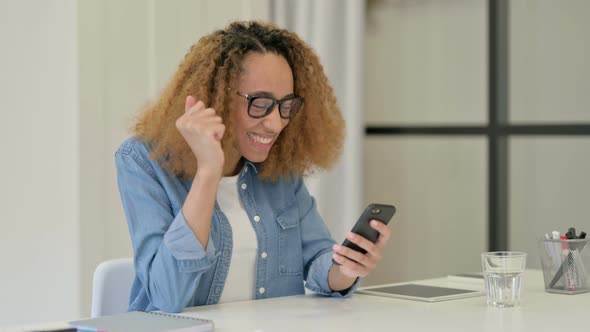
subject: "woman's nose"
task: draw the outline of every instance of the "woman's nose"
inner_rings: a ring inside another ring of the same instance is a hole
[[[279,132],[283,127],[283,120],[280,116],[279,107],[279,105],[275,105],[272,112],[267,116],[265,117],[263,121],[264,127],[275,132]]]

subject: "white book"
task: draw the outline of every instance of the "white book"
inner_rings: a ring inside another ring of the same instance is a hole
[[[155,312],[146,312],[134,311],[120,314],[70,322],[70,326],[77,328],[79,331],[98,332],[190,332],[213,331],[214,328],[213,321],[205,319]]]

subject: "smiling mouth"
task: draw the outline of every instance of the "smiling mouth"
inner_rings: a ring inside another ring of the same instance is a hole
[[[251,140],[257,143],[261,144],[265,144],[265,145],[269,144],[273,142],[273,138],[271,137],[265,137],[249,132],[248,131],[247,135]]]

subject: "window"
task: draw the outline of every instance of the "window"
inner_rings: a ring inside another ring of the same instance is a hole
[[[590,22],[584,16],[590,9],[590,2],[572,0],[558,3],[548,0],[509,1],[505,0],[427,0],[423,1],[381,1],[368,10],[367,31],[367,56],[365,201],[389,200],[398,206],[398,220],[393,225],[394,239],[387,250],[395,262],[369,278],[373,282],[432,277],[450,273],[480,270],[479,252],[490,250],[524,250],[530,254],[529,267],[538,266],[537,238],[554,229],[564,232],[570,226],[590,231],[590,218],[586,217],[585,202],[590,195],[590,154],[584,152],[590,150],[590,66],[586,63],[590,56],[590,46],[584,35],[590,28]]]

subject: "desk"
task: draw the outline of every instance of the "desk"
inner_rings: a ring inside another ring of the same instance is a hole
[[[484,297],[478,297],[434,303],[430,303],[365,295],[355,294],[350,298],[328,298],[315,295],[297,296],[188,308],[182,315],[214,319],[216,331],[401,331],[520,331],[549,331],[553,332],[563,330],[567,321],[570,325],[569,329],[585,330],[585,320],[590,309],[590,293],[571,295],[550,294],[544,291],[542,272],[535,270],[527,270],[524,277],[524,288],[521,307],[500,309],[487,307]],[[433,280],[427,284],[446,284],[447,278]]]
[[[478,297],[434,303],[422,302],[355,294],[350,298],[332,298],[314,295],[305,295],[187,308],[181,315],[212,319],[215,323],[215,331],[377,331],[483,331],[555,332],[566,329],[584,330],[586,314],[590,308],[590,293],[574,295],[564,295],[545,293],[541,271],[527,270],[524,277],[524,288],[521,307],[501,309],[486,307],[485,297]],[[450,285],[445,277],[424,282],[428,284]]]

